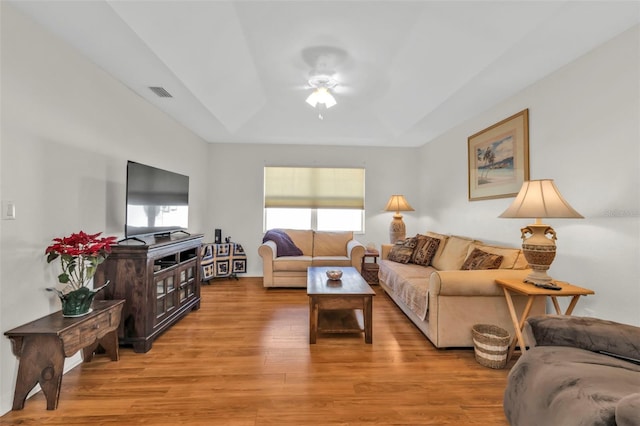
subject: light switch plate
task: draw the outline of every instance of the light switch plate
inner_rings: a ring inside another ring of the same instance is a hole
[[[15,207],[15,203],[12,201],[4,201],[3,199],[1,207],[2,211],[2,220],[14,220],[16,217]]]

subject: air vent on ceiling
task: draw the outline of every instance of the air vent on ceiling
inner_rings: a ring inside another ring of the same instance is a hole
[[[157,96],[167,98],[171,98],[172,96],[171,94],[162,87],[149,87],[150,90],[154,92]]]

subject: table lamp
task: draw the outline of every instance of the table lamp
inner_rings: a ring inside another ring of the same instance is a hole
[[[402,219],[401,211],[415,211],[408,203],[403,195],[392,195],[389,200],[384,210],[387,211],[394,211],[395,213],[389,229],[390,235],[390,241],[393,245],[396,241],[404,239],[406,235],[406,227]]]
[[[552,179],[525,181],[513,202],[499,217],[504,218],[536,218],[536,222],[521,229],[522,249],[525,257],[532,269],[532,273],[525,278],[525,282],[531,283],[539,287],[552,288],[559,288],[547,273],[549,268],[555,257],[556,251],[556,233],[552,227],[542,223],[541,218],[584,218],[572,208],[559,192]]]

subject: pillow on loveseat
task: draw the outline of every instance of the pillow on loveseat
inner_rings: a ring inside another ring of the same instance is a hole
[[[353,239],[353,232],[338,232],[316,231],[314,233],[313,256],[347,256],[347,246],[349,241]]]

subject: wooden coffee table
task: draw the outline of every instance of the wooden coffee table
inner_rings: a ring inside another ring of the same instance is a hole
[[[372,297],[375,296],[375,292],[362,277],[354,267],[309,267],[307,273],[307,293],[309,297],[309,342],[312,344],[316,343],[318,331],[329,333],[351,333],[364,331],[366,343],[372,344]],[[326,270],[339,269],[343,271],[342,280],[335,281],[329,280],[326,275]],[[360,328],[354,310],[362,310],[364,325]]]

